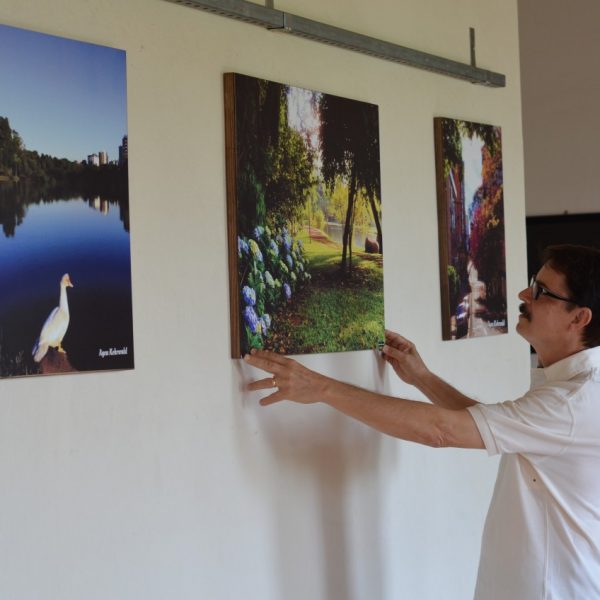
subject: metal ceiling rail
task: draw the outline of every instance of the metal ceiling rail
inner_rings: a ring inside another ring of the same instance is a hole
[[[166,0],[171,2],[202,10],[267,28],[271,30],[290,34],[394,62],[490,87],[506,87],[506,75],[475,67],[474,33],[471,29],[471,64],[455,61],[336,27],[244,0]]]

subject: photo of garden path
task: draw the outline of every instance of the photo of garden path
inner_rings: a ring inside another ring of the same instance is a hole
[[[384,335],[383,270],[379,160],[378,110],[374,105],[245,76],[229,74],[235,81],[237,264],[241,356],[253,348],[264,348],[287,354],[334,352],[375,348]]]
[[[445,230],[440,232],[441,264],[446,264],[446,271],[441,284],[447,286],[448,305],[443,308],[445,339],[480,337],[508,332],[507,315],[502,152],[500,127],[450,119],[438,119],[442,156],[437,168],[443,170],[442,210],[445,215]]]

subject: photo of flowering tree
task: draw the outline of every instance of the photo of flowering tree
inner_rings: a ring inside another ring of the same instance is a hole
[[[501,129],[495,126],[444,118],[434,118],[440,251],[440,278],[441,282],[443,339],[447,340],[507,333],[506,279]]]
[[[229,72],[224,75],[226,130],[228,219],[232,357],[240,357],[253,348],[263,348],[286,354],[337,352],[375,348],[384,335],[383,280],[378,110],[375,105]]]

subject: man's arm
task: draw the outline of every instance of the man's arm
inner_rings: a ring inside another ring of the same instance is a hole
[[[389,435],[434,447],[484,448],[483,442],[474,420],[466,410],[451,410],[420,402],[386,396],[365,390],[324,376],[308,369],[291,359],[266,351],[255,351],[245,357],[247,363],[273,374],[271,377],[250,383],[247,389],[254,390],[277,388],[274,392],[261,400],[261,405],[268,405],[286,399],[307,404],[321,401],[345,414]]]
[[[452,410],[460,410],[478,403],[474,400],[465,395],[430,371],[421,358],[414,344],[397,333],[385,331],[385,345],[382,350],[384,358],[394,369],[398,376],[405,382],[415,386],[434,404]]]

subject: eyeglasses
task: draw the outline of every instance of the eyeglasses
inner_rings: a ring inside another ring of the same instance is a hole
[[[530,281],[529,287],[531,287],[532,291],[532,296],[533,300],[537,300],[541,295],[545,295],[551,298],[558,300],[575,304],[577,304],[573,299],[561,296],[558,295],[550,291],[545,287],[537,282],[536,278],[537,277],[533,276]]]

